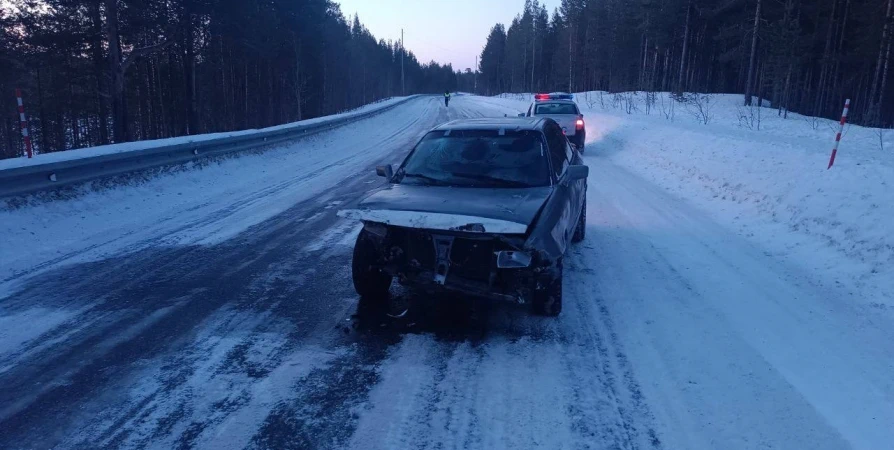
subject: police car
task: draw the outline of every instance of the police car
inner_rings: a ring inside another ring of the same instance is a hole
[[[558,93],[536,94],[534,101],[525,114],[519,114],[519,117],[542,117],[552,119],[560,125],[571,143],[577,147],[580,152],[584,152],[586,133],[585,122],[572,94]]]

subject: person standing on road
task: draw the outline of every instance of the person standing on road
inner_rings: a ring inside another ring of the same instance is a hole
[[[449,91],[445,91],[444,98],[445,96],[445,107],[449,107],[449,103],[451,95]]]

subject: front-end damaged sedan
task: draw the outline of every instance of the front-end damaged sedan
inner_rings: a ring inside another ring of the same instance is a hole
[[[390,166],[377,167],[377,173],[389,179],[389,185],[361,201],[357,209],[341,211],[340,215],[362,221],[364,225],[355,245],[352,268],[354,286],[365,301],[386,302],[393,279],[410,288],[426,291],[447,291],[530,304],[536,313],[554,316],[561,312],[563,257],[570,244],[584,239],[586,230],[586,190],[589,170],[554,120],[534,118],[479,119],[454,121],[435,128],[420,141],[395,172]]]

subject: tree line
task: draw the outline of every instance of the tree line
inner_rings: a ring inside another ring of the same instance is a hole
[[[890,126],[894,120],[894,88],[889,81],[894,24],[891,0],[566,0],[551,14],[536,0],[526,0],[522,12],[507,26],[499,23],[492,28],[481,54],[479,88],[484,93],[551,91],[658,91],[744,94],[744,104],[768,102],[785,115],[789,110],[809,115],[839,118],[845,98],[852,98],[852,120],[873,126]]]
[[[356,16],[348,20],[332,0],[14,0],[11,7],[0,8],[0,158],[20,156],[22,146],[14,90],[23,89],[34,146],[44,153],[120,142],[265,127],[335,113],[391,96],[440,92],[457,87],[452,66],[421,62],[399,42],[377,40]]]

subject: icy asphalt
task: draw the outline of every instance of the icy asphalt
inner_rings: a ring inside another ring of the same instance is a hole
[[[336,217],[381,183],[372,170],[377,163],[397,162],[426,130],[451,118],[510,115],[516,111],[491,100],[457,96],[447,110],[436,99],[422,99],[359,124],[263,154],[221,162],[219,167],[167,175],[162,186],[130,186],[69,201],[85,214],[78,220],[58,205],[25,207],[3,218],[27,221],[26,214],[50,218],[32,242],[0,236],[5,262],[0,265],[0,448],[140,448],[279,449],[300,448],[787,449],[889,448],[894,439],[894,328],[887,316],[867,317],[844,301],[844,293],[823,286],[808,269],[777,260],[686,201],[612,163],[609,157],[622,146],[610,136],[589,146],[585,158],[591,169],[588,199],[588,238],[566,258],[565,311],[558,319],[533,317],[521,306],[414,297],[397,289],[394,294],[410,310],[400,318],[375,318],[358,312],[349,269],[356,224]],[[135,203],[134,195],[155,194],[155,202]]]

